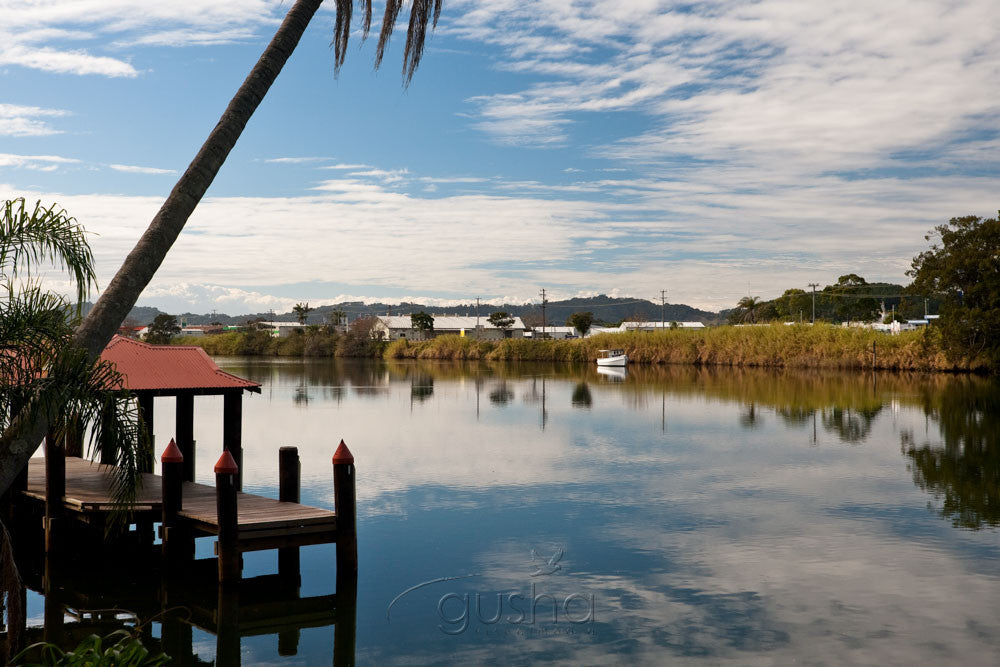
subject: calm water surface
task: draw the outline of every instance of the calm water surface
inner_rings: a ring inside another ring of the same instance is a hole
[[[302,460],[303,502],[332,508],[331,454],[342,437],[357,459],[360,569],[358,588],[356,658],[362,664],[468,663],[497,659],[507,663],[573,663],[894,664],[931,663],[996,664],[1000,659],[1000,404],[997,385],[982,378],[651,368],[630,368],[626,376],[602,375],[590,367],[220,359],[225,369],[263,384],[263,393],[244,398],[245,490],[277,497],[277,447],[297,444]],[[329,664],[333,656],[333,629],[302,629],[296,656],[279,656],[276,636],[244,637],[242,663]],[[210,482],[221,439],[221,399],[197,399],[198,481]],[[306,547],[302,553],[303,594],[333,592],[333,546]],[[247,555],[245,575],[275,572],[276,558],[267,553]],[[172,405],[157,402],[157,443],[172,437]],[[214,658],[215,638],[196,630],[194,644],[205,661]],[[32,623],[41,623],[39,597],[28,599]]]

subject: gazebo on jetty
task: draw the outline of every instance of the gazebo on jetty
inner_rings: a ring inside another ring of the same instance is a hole
[[[225,372],[199,347],[152,345],[116,336],[101,355],[103,359],[113,362],[124,378],[126,391],[138,401],[141,425],[151,435],[155,397],[176,397],[176,434],[161,454],[162,476],[153,474],[153,459],[141,462],[142,485],[132,506],[128,508],[136,528],[133,537],[142,558],[161,562],[167,573],[194,559],[194,538],[205,536],[217,536],[218,583],[236,582],[242,578],[242,552],[278,549],[279,576],[299,577],[299,546],[336,542],[338,588],[356,586],[357,560],[354,458],[342,441],[332,457],[335,511],[300,505],[300,464],[296,447],[279,448],[279,500],[241,492],[242,444],[242,396],[245,391],[260,393],[260,384]],[[101,464],[82,458],[82,440],[78,433],[73,442],[58,442],[55,437],[46,437],[44,460],[33,458],[8,500],[22,507],[16,513],[24,519],[45,512],[43,522],[18,521],[36,534],[40,523],[44,528],[44,549],[48,557],[75,550],[70,541],[84,543],[112,558],[116,551],[129,551],[121,540],[105,544],[104,527],[110,514],[123,509],[115,504],[110,483],[114,453],[103,450]],[[222,455],[215,466],[215,486],[195,483],[194,397],[204,395],[223,395]],[[162,545],[153,545],[153,523],[161,522]]]
[[[151,442],[154,413],[154,398],[159,397],[176,397],[175,443],[184,458],[183,481],[195,481],[194,396],[223,395],[223,414],[222,449],[229,451],[238,467],[242,470],[242,399],[244,391],[260,393],[260,384],[223,371],[199,346],[184,346],[153,345],[116,335],[102,353],[101,358],[114,364],[125,380],[125,389],[137,398],[141,419]],[[146,472],[152,472],[152,461],[148,461]],[[237,473],[238,485],[241,489],[241,473]]]

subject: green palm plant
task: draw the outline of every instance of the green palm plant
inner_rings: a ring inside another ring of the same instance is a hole
[[[0,355],[0,432],[4,433],[3,447],[11,447],[6,434],[18,432],[28,424],[45,423],[48,433],[60,441],[69,433],[89,433],[89,452],[117,464],[111,469],[111,486],[114,499],[124,511],[134,501],[139,483],[139,462],[149,448],[136,408],[123,391],[123,379],[110,364],[97,360],[74,342],[74,326],[79,320],[82,304],[94,282],[93,256],[83,228],[63,210],[54,205],[47,208],[38,203],[30,208],[23,198],[5,201],[0,212]],[[0,522],[0,594],[5,595],[13,619],[22,614],[16,593],[20,585],[7,531]],[[77,298],[71,303],[61,296],[41,289],[39,271],[50,266],[61,268],[71,276]],[[38,442],[28,451],[21,451],[20,466],[13,474],[23,469]],[[114,515],[121,521],[127,514],[123,511]],[[20,627],[12,621],[8,627]]]
[[[734,311],[735,320],[739,323],[753,323],[757,322],[761,301],[760,297],[747,296],[740,299]]]
[[[132,501],[138,484],[138,461],[149,444],[143,441],[136,408],[123,391],[123,379],[110,363],[97,361],[74,342],[74,327],[79,321],[82,305],[94,283],[93,256],[84,230],[66,211],[54,205],[47,208],[38,203],[30,208],[23,198],[5,201],[0,212],[0,323],[0,431],[7,433],[26,423],[43,420],[48,424],[47,431],[60,439],[71,429],[89,432],[90,454],[105,453],[105,460],[115,460],[113,487],[116,500],[125,505]],[[77,296],[75,303],[42,288],[38,272],[50,264],[70,274]]]
[[[240,87],[204,143],[93,308],[76,329],[73,338],[76,347],[85,350],[89,359],[96,359],[115,333],[165,258],[167,253],[214,179],[254,113],[294,50],[322,0],[296,0],[258,61]],[[35,450],[49,427],[46,412],[41,412],[30,419],[7,425],[0,440],[0,494],[6,490]],[[403,79],[408,86],[422,58],[428,25],[435,28],[444,0],[412,0],[403,59]],[[356,0],[337,0],[333,43],[335,73],[345,60]],[[403,4],[402,0],[386,0],[374,65],[379,67]],[[366,38],[372,26],[372,0],[357,0],[362,10],[362,33]]]
[[[305,324],[309,315],[314,309],[307,303],[297,303],[292,309],[296,316],[297,321],[301,324]]]

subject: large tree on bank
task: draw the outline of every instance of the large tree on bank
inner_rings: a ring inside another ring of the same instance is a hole
[[[297,0],[289,10],[276,33],[224,112],[204,143],[93,308],[75,332],[74,343],[92,358],[98,357],[150,281],[197,205],[209,187],[252,116],[294,50],[323,0]],[[5,492],[41,442],[49,425],[45,415],[36,418],[15,420],[0,437],[0,493]],[[403,76],[406,83],[410,81],[422,57],[428,25],[436,26],[443,0],[412,0],[403,59]],[[337,0],[333,45],[335,72],[345,60],[355,0]],[[379,66],[403,4],[402,0],[387,0],[376,50],[375,67]],[[372,0],[357,0],[363,12],[362,33],[367,37],[372,19]]]

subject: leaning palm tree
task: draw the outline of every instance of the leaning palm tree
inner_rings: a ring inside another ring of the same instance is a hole
[[[212,182],[252,116],[295,48],[322,0],[297,0],[290,9],[276,33],[224,112],[198,153],[180,178],[140,239],[91,311],[77,329],[74,338],[75,344],[92,359],[100,354],[150,281],[190,216]],[[17,428],[6,428],[0,439],[0,493],[4,492],[39,444],[49,426],[43,414],[29,421],[18,422]],[[403,58],[403,77],[406,84],[410,82],[422,58],[428,25],[436,26],[444,0],[412,0]],[[335,73],[345,60],[355,0],[337,0],[333,42]],[[375,67],[380,65],[403,4],[402,0],[386,0],[375,57]],[[361,24],[363,36],[368,36],[372,19],[372,0],[359,0],[363,13]]]

